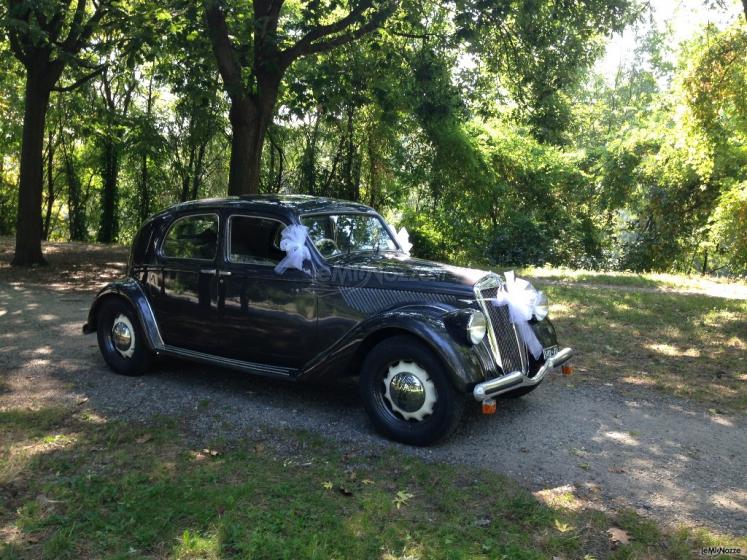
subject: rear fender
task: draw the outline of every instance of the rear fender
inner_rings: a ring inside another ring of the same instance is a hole
[[[89,311],[87,321],[83,328],[85,335],[97,331],[97,313],[102,303],[112,298],[120,298],[126,300],[135,311],[145,334],[146,342],[151,350],[156,350],[163,348],[164,344],[152,309],[146,295],[138,282],[131,278],[127,278],[107,284],[96,296]]]

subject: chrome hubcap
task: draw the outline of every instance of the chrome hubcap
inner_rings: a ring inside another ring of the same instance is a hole
[[[400,361],[390,365],[384,384],[385,390],[384,395],[392,410],[400,414],[404,419],[421,421],[427,416],[433,413],[433,409],[437,399],[436,389],[426,370],[413,362]]]
[[[125,315],[121,314],[114,319],[111,334],[111,338],[115,349],[122,357],[130,358],[134,353],[135,348],[134,333],[134,329],[129,319]]]

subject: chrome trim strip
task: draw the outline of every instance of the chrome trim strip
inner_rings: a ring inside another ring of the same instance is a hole
[[[190,359],[257,374],[278,377],[290,377],[295,370],[292,368],[287,368],[257,363],[222,357],[182,348],[166,345],[159,349],[161,353]]]
[[[522,365],[522,372],[529,372],[529,366],[528,359],[527,355],[528,349],[525,343],[520,336],[517,329],[515,324],[512,323],[512,325],[514,332],[517,345],[518,345],[520,357]]]
[[[495,287],[499,289],[503,289],[503,282],[498,275],[491,273],[476,282],[473,288],[476,300],[480,306],[482,311],[486,316],[488,328],[487,330],[488,338],[493,355],[498,366],[503,370],[503,365],[502,358],[498,349],[497,341],[493,325],[487,306],[488,304],[482,295],[482,290]]]
[[[501,377],[480,383],[475,386],[473,390],[473,396],[477,401],[481,401],[521,387],[536,385],[541,382],[548,372],[552,369],[559,367],[568,361],[574,354],[573,349],[566,347],[561,350],[554,356],[546,361],[534,377],[530,378],[523,372],[517,371],[507,374]]]

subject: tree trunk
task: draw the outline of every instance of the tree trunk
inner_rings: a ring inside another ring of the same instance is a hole
[[[64,161],[65,176],[68,188],[69,230],[70,239],[73,241],[86,241],[86,232],[85,215],[81,198],[81,182],[73,161],[69,154],[65,154]]]
[[[228,194],[236,196],[259,193],[261,164],[263,146],[267,129],[271,121],[279,85],[279,78],[270,80],[266,79],[261,80],[260,89],[262,93],[256,98],[232,96],[229,117],[232,129],[232,145]]]
[[[192,179],[192,186],[191,199],[194,200],[198,198],[199,191],[199,187],[202,181],[202,177],[204,164],[204,160],[207,142],[204,142],[200,144],[194,169]]]
[[[29,266],[39,264],[46,264],[41,251],[42,229],[42,218],[41,214],[43,183],[43,147],[45,123],[51,88],[49,84],[50,78],[45,71],[39,72],[27,71],[25,91],[25,105],[21,157],[15,253],[12,264],[18,266]]]
[[[707,249],[705,249],[704,252],[704,256],[702,268],[701,274],[706,275],[708,272],[708,260],[709,254]]]
[[[190,138],[190,144],[192,144],[189,149],[189,155],[186,169],[183,169],[182,178],[182,186],[180,196],[180,202],[185,202],[189,199],[190,189],[190,185],[193,169],[196,149]]]
[[[47,144],[47,190],[46,211],[43,228],[43,240],[49,240],[53,207],[55,201],[54,178],[53,172],[54,156],[55,147],[53,134],[49,130]]]
[[[149,180],[148,157],[148,150],[143,146],[141,157],[141,171],[139,199],[139,215],[140,223],[145,222],[150,212],[150,195]],[[146,118],[149,127],[152,114],[153,90],[152,92],[153,78],[152,75],[149,82],[146,110]]]
[[[314,125],[311,132],[311,136],[308,139],[303,153],[300,173],[301,177],[300,180],[301,192],[314,196],[318,195],[316,186],[317,180],[316,166],[317,164],[317,142],[321,117],[317,109]]]
[[[140,194],[140,199],[139,218],[141,224],[148,218],[150,211],[150,199],[149,178],[149,174],[147,154],[144,152],[141,157],[141,167]]]
[[[104,145],[104,162],[103,185],[101,208],[101,215],[97,240],[102,243],[112,243],[116,238],[118,233],[117,212],[117,188],[119,159],[118,154],[118,149],[110,138],[106,138]]]
[[[236,99],[232,101],[229,116],[232,129],[232,142],[228,194],[237,196],[247,194],[257,194],[259,190],[259,175],[261,152],[257,155],[256,144],[261,143],[258,111],[253,102],[247,99]]]
[[[353,201],[358,201],[360,195],[359,191],[360,175],[360,165],[358,164],[357,149],[354,142],[354,107],[349,107],[348,112],[346,137],[346,153],[343,171],[343,178],[345,197]]]

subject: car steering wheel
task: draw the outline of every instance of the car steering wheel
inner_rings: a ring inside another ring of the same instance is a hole
[[[337,243],[333,239],[329,238],[322,238],[315,241],[314,243],[317,249],[325,256],[330,256],[336,253],[340,253]],[[324,247],[331,245],[332,251],[327,253],[324,248]]]

